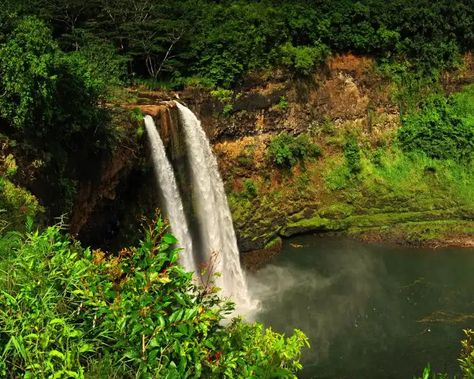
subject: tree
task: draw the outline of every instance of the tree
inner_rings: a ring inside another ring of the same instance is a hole
[[[163,1],[141,0],[100,0],[99,12],[95,19],[95,23],[89,25],[91,31],[112,41],[117,47],[121,53],[130,58],[130,72],[144,67],[147,74],[155,80],[162,74],[178,69],[177,63],[180,52],[179,45],[184,40],[184,36],[191,32],[191,26],[188,22],[190,18],[182,17],[187,8],[186,2],[172,3]]]
[[[20,21],[4,45],[0,47],[0,116],[17,128],[34,127],[38,129],[52,121],[57,80],[55,64],[59,50],[57,44],[53,40],[49,29],[37,19],[32,17],[28,17]]]
[[[103,151],[108,149],[116,137],[109,125],[109,109],[99,106],[99,102],[105,100],[108,86],[117,79],[110,76],[115,73],[115,61],[99,61],[97,51],[84,49],[67,53],[62,52],[53,38],[51,32],[43,22],[33,17],[27,17],[20,20],[6,42],[0,46],[0,110],[1,126],[10,138],[21,141],[21,148],[27,151],[30,156],[42,163],[42,176],[50,187],[48,192],[56,194],[53,199],[58,202],[53,215],[66,213],[72,205],[75,181],[80,174],[86,160],[93,160]]]

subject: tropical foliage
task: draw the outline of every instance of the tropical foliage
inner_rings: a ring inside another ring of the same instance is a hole
[[[306,134],[302,134],[295,136],[285,132],[283,132],[272,139],[268,147],[268,153],[269,157],[274,164],[280,167],[287,168],[291,168],[299,162],[304,164],[304,159],[318,157],[321,153],[320,148],[311,140],[310,136]]]
[[[293,336],[285,337],[259,324],[250,324],[236,318],[228,326],[221,322],[233,308],[232,303],[222,301],[214,285],[196,286],[190,273],[186,273],[177,263],[179,251],[171,247],[176,241],[172,235],[168,234],[162,221],[158,219],[147,228],[140,246],[121,250],[117,256],[107,256],[103,251],[86,249],[62,235],[58,227],[49,227],[42,233],[30,230],[26,235],[11,233],[2,236],[0,243],[0,371],[1,377],[44,378],[159,378],[250,378],[294,377],[301,366],[299,362],[301,348],[309,345],[303,333],[297,330]]]
[[[461,55],[474,49],[474,7],[471,1],[291,0],[185,0],[181,1],[119,0],[6,0],[0,11],[0,376],[32,378],[165,377],[250,378],[294,377],[300,368],[300,350],[309,343],[301,331],[289,337],[239,319],[222,323],[234,305],[221,299],[213,285],[197,286],[177,263],[179,252],[171,246],[176,242],[159,219],[148,227],[140,244],[113,255],[83,247],[56,227],[34,232],[32,219],[45,212],[41,202],[22,185],[29,181],[14,157],[33,167],[47,196],[48,220],[71,209],[77,182],[103,155],[110,154],[120,140],[120,133],[111,126],[111,87],[123,84],[133,86],[146,82],[153,88],[206,87],[222,103],[224,116],[234,112],[232,103],[249,74],[283,72],[286,78],[311,78],[329,55],[346,52],[369,55],[376,59],[378,71],[395,83],[394,97],[402,114],[402,128],[397,132],[395,145],[372,152],[356,136],[344,135],[339,159],[325,176],[326,187],[331,191],[350,189],[352,205],[356,196],[402,199],[403,203],[413,201],[433,210],[438,206],[432,194],[436,189],[466,207],[473,205],[474,86],[447,97],[442,94],[439,77],[443,71],[459,67]],[[284,132],[274,137],[268,145],[268,161],[286,171],[322,153],[309,134],[294,135]],[[467,331],[460,363],[465,377],[473,377],[472,331]],[[243,198],[248,202],[260,195],[261,183],[248,179],[243,182]],[[283,96],[272,111],[279,115],[290,106]],[[300,188],[305,188],[308,176],[299,176]],[[432,375],[428,367],[423,378]],[[414,195],[421,182],[423,188]]]
[[[35,15],[51,26],[59,44],[64,51],[74,51],[96,44],[111,46],[126,63],[129,73],[154,79],[169,80],[178,85],[184,83],[183,78],[198,76],[207,84],[227,87],[238,84],[247,72],[281,65],[305,75],[330,52],[350,51],[375,56],[382,60],[403,62],[410,61],[420,70],[430,74],[439,69],[455,65],[460,54],[472,48],[474,41],[473,25],[474,15],[472,4],[465,2],[419,0],[414,4],[401,0],[387,2],[379,0],[343,1],[325,0],[309,1],[252,1],[246,0],[232,1],[188,0],[177,2],[138,0],[101,0],[85,3],[75,0],[56,1],[30,0],[9,1],[0,13],[0,42],[21,17]],[[116,62],[115,54],[110,54],[109,62]]]
[[[474,123],[471,115],[462,112],[460,103],[456,104],[456,97],[449,100],[442,96],[433,96],[425,100],[421,111],[406,116],[403,121],[403,126],[398,133],[398,139],[403,150],[407,152],[420,151],[432,158],[441,159],[449,159],[467,162],[471,160],[474,149]]]

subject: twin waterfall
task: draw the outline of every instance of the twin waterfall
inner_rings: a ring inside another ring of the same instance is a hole
[[[152,152],[152,158],[159,187],[162,192],[162,199],[164,210],[169,220],[172,231],[183,250],[180,256],[181,263],[186,270],[194,272],[199,275],[202,264],[211,264],[213,271],[221,274],[216,279],[216,284],[222,291],[223,297],[230,297],[236,304],[238,312],[251,310],[255,306],[250,298],[245,277],[240,264],[239,252],[234,231],[231,215],[224,190],[224,185],[219,173],[217,161],[211,149],[209,141],[196,116],[186,107],[176,102],[179,114],[181,128],[183,132],[189,167],[189,176],[186,191],[192,191],[192,203],[193,213],[197,222],[197,238],[202,250],[199,255],[197,246],[193,246],[192,235],[173,169],[166,155],[164,146],[151,116],[145,116],[145,124]]]

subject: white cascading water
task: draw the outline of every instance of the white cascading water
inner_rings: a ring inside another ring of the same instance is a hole
[[[197,272],[193,254],[192,242],[181,199],[172,166],[167,158],[164,146],[153,119],[151,116],[147,115],[144,120],[150,145],[152,150],[152,158],[159,187],[162,191],[166,210],[172,232],[177,239],[180,246],[184,249],[180,254],[180,264],[189,272]]]
[[[202,127],[200,122],[190,109],[176,102],[179,112],[182,127],[184,131],[186,148],[187,148],[190,164],[195,202],[195,208],[200,226],[202,241],[208,261],[212,254],[217,254],[217,262],[215,262],[215,271],[221,274],[217,279],[217,286],[221,288],[224,296],[232,298],[236,305],[238,313],[246,312],[254,309],[256,305],[249,295],[246,279],[240,264],[240,258],[235,233],[222,179],[219,173],[217,161],[211,149],[209,141]]]

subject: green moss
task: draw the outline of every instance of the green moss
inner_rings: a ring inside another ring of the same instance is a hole
[[[390,145],[383,147],[366,143],[360,151],[360,171],[357,176],[351,175],[341,150],[325,152],[322,159],[310,163],[305,171],[296,175],[280,177],[277,182],[260,182],[258,173],[247,170],[244,176],[260,183],[256,198],[246,199],[239,195],[230,201],[235,223],[240,235],[251,241],[262,241],[262,245],[273,235],[289,236],[312,231],[338,231],[358,234],[373,230],[383,231],[398,230],[409,240],[432,240],[439,237],[437,222],[474,218],[474,164],[461,165],[454,161],[434,160],[422,154],[404,154],[396,146]],[[411,234],[409,227],[398,229],[399,225],[408,225],[427,221],[432,226],[420,229]]]
[[[331,191],[341,190],[345,189],[349,187],[350,181],[350,174],[349,170],[345,164],[341,163],[337,160],[329,161],[328,167],[325,171],[324,176],[325,183],[327,188]]]
[[[275,237],[268,242],[266,244],[264,248],[264,249],[269,250],[275,250],[280,248],[282,244],[282,240],[281,237],[277,237],[279,236]]]
[[[318,215],[314,216],[315,217],[300,220],[295,222],[290,222],[281,230],[280,234],[285,237],[289,237],[296,234],[308,232],[313,231],[336,231],[346,229],[343,221],[336,220],[332,220],[327,218],[323,218]]]
[[[297,221],[287,223],[280,233],[283,236],[288,237],[296,234],[315,231],[346,231],[353,234],[361,233],[368,230],[377,229],[382,229],[396,225],[403,224],[407,224],[411,225],[417,222],[427,222],[431,225],[444,225],[445,220],[460,219],[459,210],[454,210],[446,210],[394,213],[396,212],[384,213],[370,213],[350,216],[343,218],[326,218],[319,215],[309,218],[304,218]],[[437,237],[427,235],[428,239]],[[439,221],[440,224],[431,224]]]
[[[371,214],[352,216],[349,217],[345,220],[350,229],[356,230],[377,227],[377,228],[410,222],[428,221],[452,219],[457,215],[457,210],[437,210],[435,211],[407,212],[399,213],[390,212],[392,213]]]
[[[354,213],[354,208],[352,205],[345,203],[333,203],[328,206],[323,208],[319,213],[322,217],[331,218],[344,218],[349,216]]]
[[[400,238],[407,242],[416,243],[442,242],[454,238],[472,235],[474,231],[474,221],[464,221],[457,219],[452,219],[410,222],[401,223],[388,227],[357,229],[352,229],[350,234],[362,234],[374,232],[381,238],[386,239]]]

